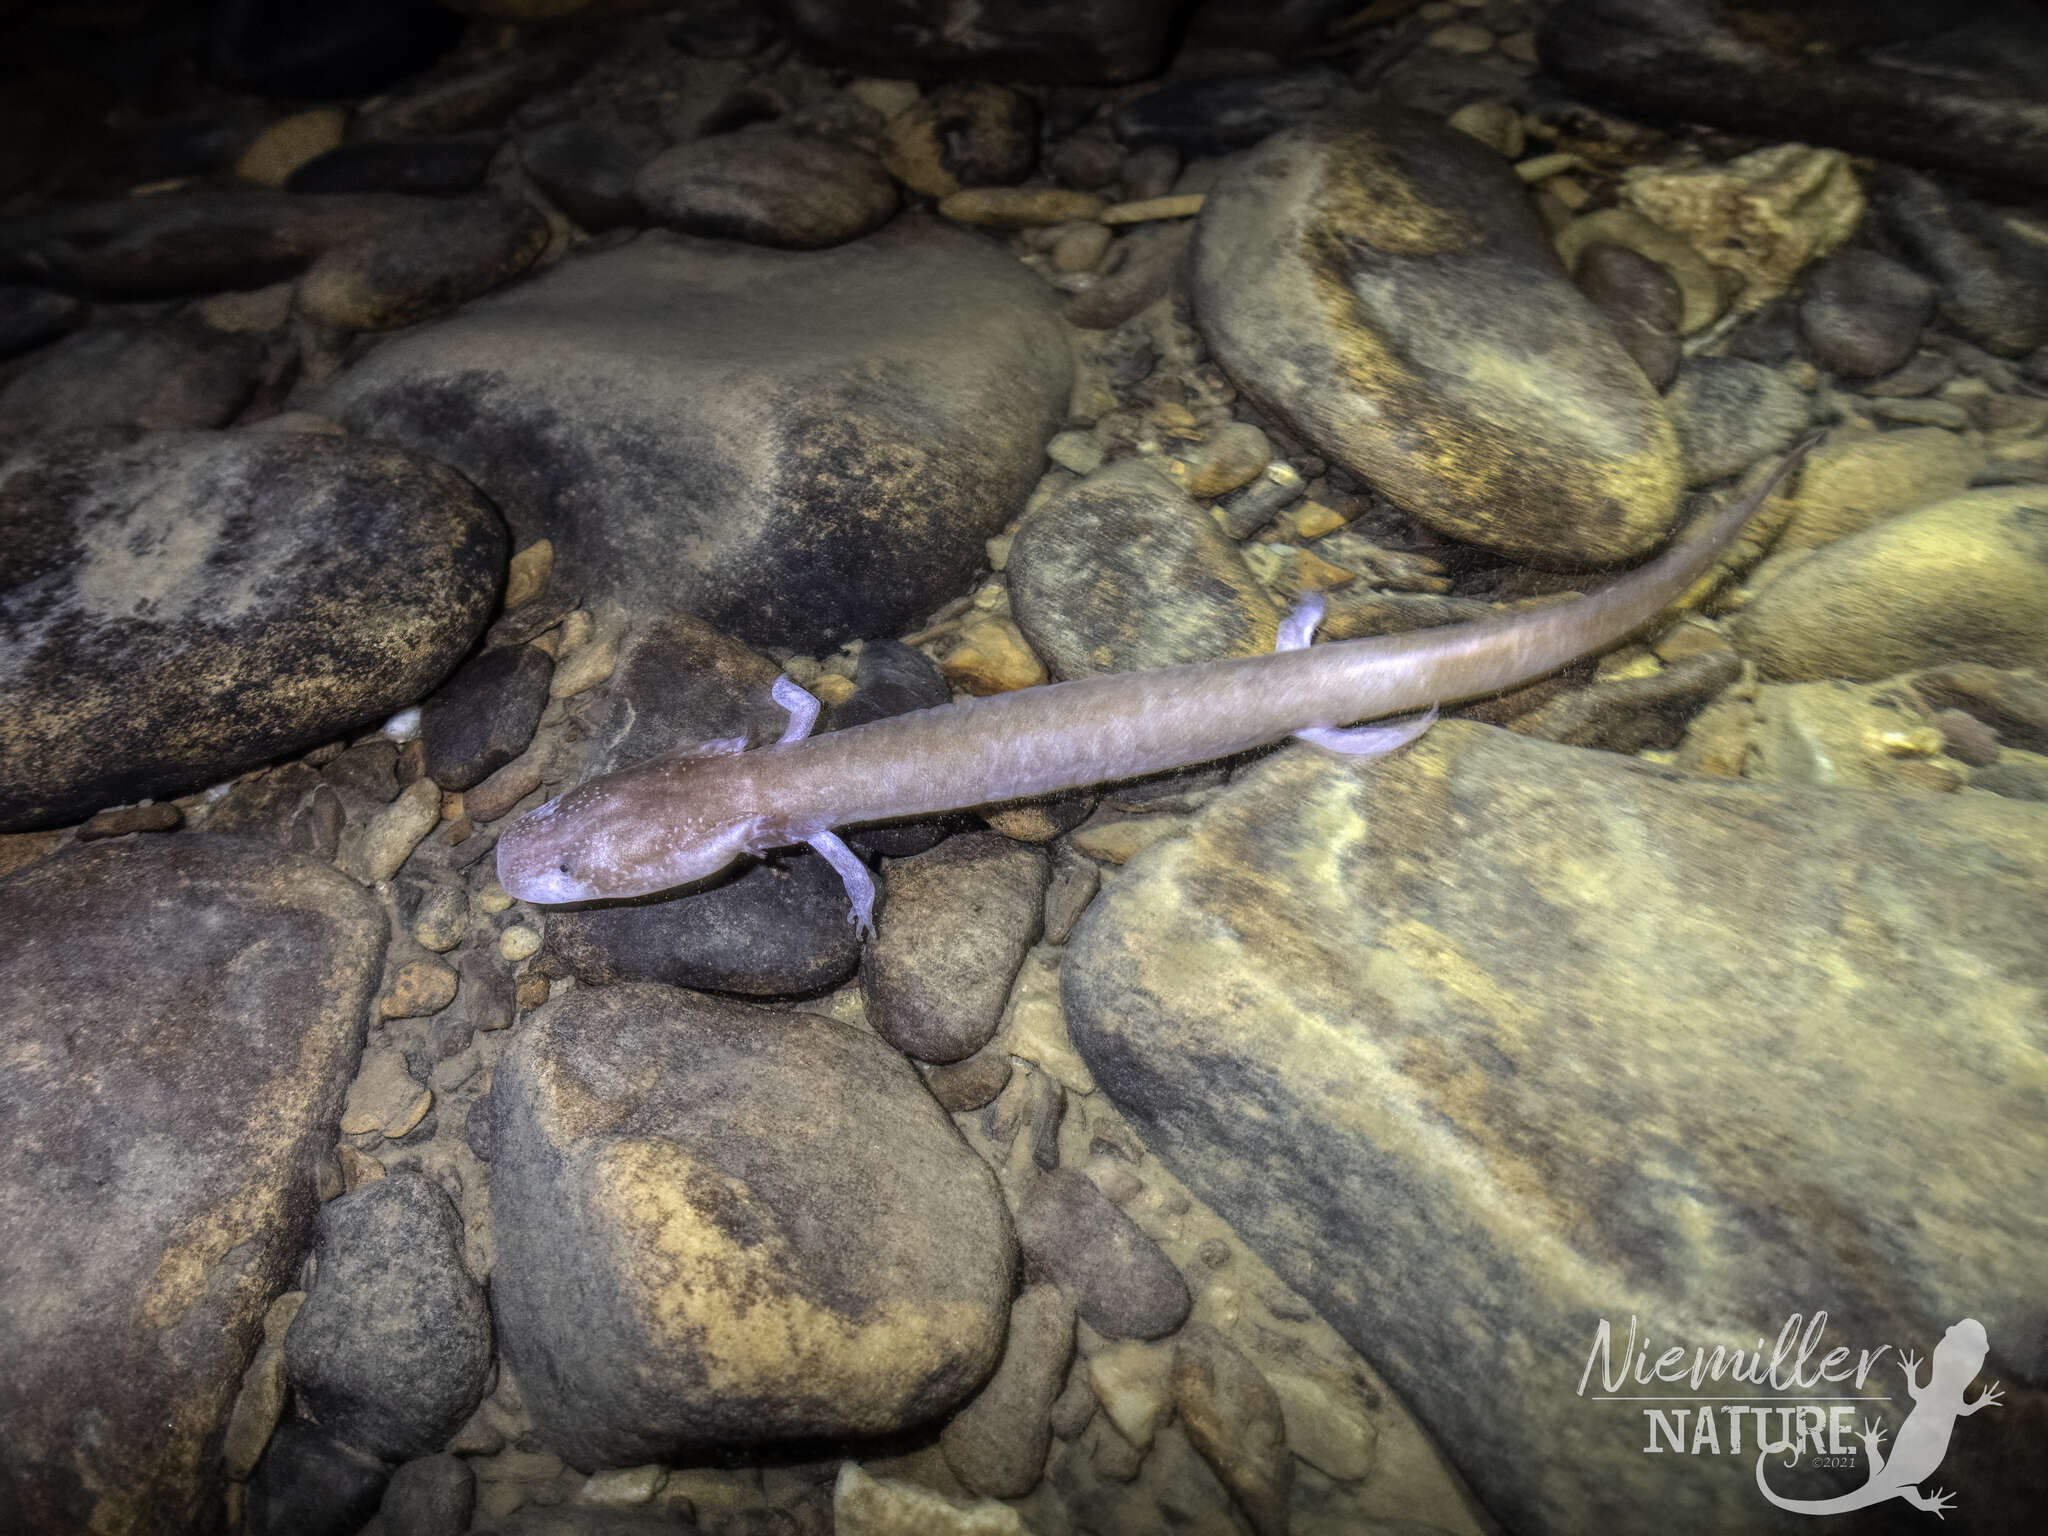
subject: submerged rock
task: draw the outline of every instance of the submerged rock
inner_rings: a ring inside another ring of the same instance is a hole
[[[10,1448],[8,1525],[20,1530],[138,1533],[212,1528],[221,1505],[220,1434],[273,1297],[291,1285],[317,1210],[315,1164],[333,1147],[338,1114],[362,1044],[365,1012],[380,975],[387,923],[375,899],[329,865],[240,839],[187,833],[95,843],[58,854],[0,881],[9,932],[0,956],[0,1190],[0,1354],[0,1424]]]
[[[1682,483],[1681,452],[1654,390],[1597,309],[1570,283],[1508,162],[1467,135],[1404,109],[1377,107],[1335,113],[1269,140],[1229,166],[1205,201],[1195,232],[1193,294],[1197,317],[1219,360],[1241,385],[1320,451],[1380,488],[1427,525],[1452,537],[1532,563],[1609,563],[1642,555],[1676,520]]]
[[[1981,1319],[1994,1347],[1983,1378],[2039,1380],[2038,1271],[2048,1229],[2031,1181],[2048,1154],[2042,1119],[2022,1111],[2047,1063],[2048,810],[1990,796],[1879,797],[1699,779],[1453,721],[1398,755],[1361,765],[1289,748],[1265,760],[1200,811],[1186,837],[1158,844],[1119,873],[1078,924],[1061,971],[1074,1045],[1153,1150],[1384,1373],[1507,1529],[1563,1532],[1626,1527],[1659,1508],[1690,1530],[1803,1530],[1810,1522],[1763,1509],[1748,1454],[1645,1456],[1642,1406],[1575,1396],[1605,1318],[1618,1362],[1632,1315],[1650,1335],[1646,1349],[1750,1349],[1825,1303],[1827,1347],[1930,1346],[1961,1316]],[[2026,1410],[1974,1419],[1947,1465],[1990,1530],[2026,1529]],[[1861,1468],[1832,1475],[1772,1470],[1779,1490],[1806,1497],[1859,1484]]]
[[[14,531],[0,552],[0,830],[59,825],[108,805],[198,788],[274,757],[323,742],[416,701],[450,670],[479,634],[495,602],[506,555],[505,530],[488,504],[456,473],[392,447],[314,433],[156,433],[126,440],[99,435],[47,439],[0,464],[0,522]]]
[[[731,1442],[883,1434],[929,1420],[957,1403],[989,1374],[1001,1349],[1012,1283],[1013,1244],[999,1188],[901,1057],[863,1031],[815,1015],[768,1011],[643,983],[576,992],[529,1017],[498,1069],[492,1091],[493,1206],[499,1255],[491,1292],[501,1340],[547,1443],[579,1466],[628,1465]]]

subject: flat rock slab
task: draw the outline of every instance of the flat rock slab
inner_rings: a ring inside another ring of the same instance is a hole
[[[1000,1188],[902,1058],[869,1033],[816,1015],[772,1011],[651,984],[633,983],[577,991],[529,1016],[497,1070],[492,1090],[493,1209],[499,1255],[490,1290],[500,1341],[547,1445],[580,1467],[631,1465],[730,1442],[885,1434],[929,1420],[964,1399],[993,1369],[1002,1348],[1014,1270],[1014,1244]]]
[[[359,433],[398,441],[461,469],[493,497],[525,542],[549,536],[557,552],[556,579],[588,595],[611,593],[644,612],[690,612],[752,643],[826,649],[854,635],[898,632],[965,584],[986,559],[982,543],[1014,514],[1042,468],[1042,448],[1067,407],[1072,367],[1049,288],[996,245],[925,219],[901,219],[876,236],[824,252],[778,252],[650,232],[622,248],[566,261],[542,277],[384,345],[334,384],[327,407]]]
[[[0,672],[0,832],[76,821],[104,806],[200,788],[268,759],[323,742],[417,701],[454,667],[480,633],[495,603],[507,554],[505,530],[490,506],[455,472],[394,447],[319,434],[166,432],[128,438],[100,433],[42,441],[0,464]]]
[[[1507,160],[1468,136],[1406,109],[1378,106],[1335,111],[1265,142],[1230,164],[1204,202],[1194,237],[1193,294],[1199,325],[1229,374],[1326,456],[1345,464],[1438,532],[1531,563],[1609,563],[1642,555],[1673,526],[1683,480],[1678,444],[1655,391],[1598,310],[1571,285]]]
[[[8,1528],[126,1534],[216,1530],[220,1523],[220,1432],[272,1298],[291,1284],[316,1213],[315,1161],[331,1147],[342,1100],[361,1048],[367,1006],[380,974],[387,924],[373,897],[329,865],[245,840],[184,834],[83,845],[0,880],[8,937],[0,956],[0,1295],[0,1427],[8,1446]]]
[[[1577,1390],[1604,1317],[1619,1361],[1633,1316],[1650,1349],[1755,1349],[1795,1313],[1828,1312],[1823,1348],[1933,1347],[1960,1318],[1980,1319],[1992,1346],[1979,1384],[2004,1379],[2008,1403],[1959,1427],[1939,1481],[1963,1489],[1970,1530],[2034,1529],[2044,1349],[2039,1285],[2048,1219],[2037,1185],[2048,1151],[2040,1088],[2048,1069],[2048,808],[1986,796],[1879,797],[1696,778],[1457,722],[1370,767],[1288,748],[1209,802],[1184,838],[1157,844],[1121,871],[1080,921],[1062,964],[1063,1002],[1076,1047],[1155,1152],[1382,1370],[1507,1529],[1537,1533],[1635,1529],[1651,1509],[1675,1531],[1808,1530],[1811,1519],[1770,1510],[1756,1490],[1754,1420],[1736,1456],[1719,1413],[1719,1453],[1646,1455],[1644,1404],[1592,1401],[1603,1390],[1689,1393],[1689,1384]],[[1861,1455],[1840,1471],[1770,1468],[1778,1492],[1806,1498],[1861,1484]],[[1906,1408],[1895,1358],[1883,1356],[1866,1390],[1892,1435]],[[1770,1391],[1719,1381],[1703,1393]]]

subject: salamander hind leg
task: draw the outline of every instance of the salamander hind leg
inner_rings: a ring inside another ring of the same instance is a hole
[[[1299,739],[1343,755],[1366,758],[1384,755],[1407,745],[1424,733],[1438,716],[1434,707],[1424,712],[1366,726],[1352,727],[1308,727],[1293,733]],[[1275,650],[1281,652],[1307,648],[1324,615],[1326,606],[1320,593],[1305,590],[1279,624]]]
[[[834,832],[822,831],[806,839],[809,846],[828,862],[843,882],[852,908],[848,918],[856,927],[857,937],[864,940],[874,933],[873,914],[877,891],[872,875],[859,857]]]
[[[1420,713],[1395,718],[1372,725],[1345,728],[1329,727],[1308,727],[1294,733],[1297,738],[1330,751],[1354,757],[1369,758],[1388,754],[1418,739],[1438,718],[1437,710],[1433,707]]]

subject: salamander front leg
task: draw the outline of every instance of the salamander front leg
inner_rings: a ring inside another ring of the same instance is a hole
[[[1316,726],[1306,727],[1294,733],[1297,738],[1336,753],[1365,758],[1381,756],[1401,748],[1419,738],[1439,716],[1434,706],[1425,711],[1372,725],[1345,728]],[[1279,625],[1275,652],[1306,648],[1310,644],[1326,609],[1320,592],[1303,592]]]
[[[827,829],[804,840],[839,874],[851,904],[849,919],[856,927],[858,937],[864,940],[874,933],[873,913],[877,892],[873,877],[859,857],[836,835]],[[779,745],[786,745],[807,739],[821,710],[818,699],[785,675],[779,675],[771,689],[771,695],[790,715]]]
[[[844,884],[851,906],[848,920],[856,926],[857,937],[864,940],[874,933],[873,912],[877,892],[873,877],[859,857],[834,833],[826,831],[807,838],[808,845],[830,864]]]

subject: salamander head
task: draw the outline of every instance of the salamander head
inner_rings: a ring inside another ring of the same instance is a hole
[[[505,890],[515,897],[542,905],[653,894],[714,875],[742,856],[767,847],[760,817],[718,807],[724,794],[690,794],[690,771],[702,758],[662,764],[660,774],[625,773],[591,781],[531,811],[504,832],[496,850],[498,877]]]

